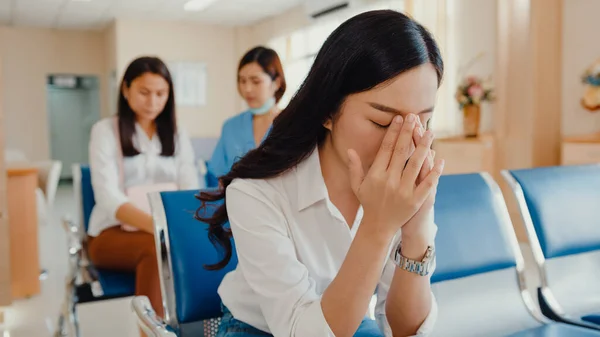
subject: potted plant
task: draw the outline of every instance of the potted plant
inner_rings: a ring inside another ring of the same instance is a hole
[[[468,76],[459,85],[456,92],[456,99],[462,112],[464,117],[463,122],[464,132],[466,137],[478,137],[481,115],[481,104],[484,102],[493,100],[493,90],[490,85],[489,81],[484,82],[481,78],[474,76]]]
[[[582,81],[586,87],[584,95],[581,101],[582,106],[589,111],[594,112],[600,110],[600,60],[598,60],[590,66],[584,73],[582,77]]]

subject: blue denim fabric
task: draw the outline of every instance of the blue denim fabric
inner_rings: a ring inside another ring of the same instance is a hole
[[[234,318],[228,309],[228,308],[223,305],[222,308],[223,314],[216,337],[244,337],[265,336],[269,336],[274,337],[268,333],[255,328]]]
[[[263,331],[257,329],[243,322],[236,320],[225,306],[223,306],[223,316],[218,330],[217,337],[243,337],[268,336],[273,337],[272,335]],[[384,337],[383,333],[382,333],[374,320],[365,318],[361,324],[354,337]]]

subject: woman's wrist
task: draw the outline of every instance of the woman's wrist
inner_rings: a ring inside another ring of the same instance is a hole
[[[376,226],[376,221],[378,220],[373,219],[363,218],[363,219],[357,232],[357,236],[361,236],[365,238],[378,244],[384,245],[387,247],[391,242],[396,234],[396,232],[392,231]]]
[[[434,245],[430,238],[426,235],[418,234],[419,235],[414,235],[402,233],[401,238],[401,251],[403,256],[409,259],[418,261],[422,260],[429,246]]]

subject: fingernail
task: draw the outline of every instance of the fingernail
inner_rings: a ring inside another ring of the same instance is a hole
[[[415,117],[413,114],[409,114],[407,117],[407,121],[412,123],[414,121]]]
[[[396,115],[398,116],[394,117],[394,122],[399,124],[402,123],[402,117],[400,115]]]
[[[422,138],[424,131],[423,133],[423,129],[424,128],[420,127],[419,126],[418,131],[419,136],[421,136]]]

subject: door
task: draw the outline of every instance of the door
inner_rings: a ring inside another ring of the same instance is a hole
[[[88,83],[72,88],[63,88],[49,84],[47,89],[51,152],[52,159],[62,161],[63,167],[61,174],[61,179],[72,179],[71,168],[74,163],[88,163],[88,147],[92,125],[100,118],[100,109],[99,92],[97,82],[94,78],[87,78],[87,81],[78,81],[78,83]]]

